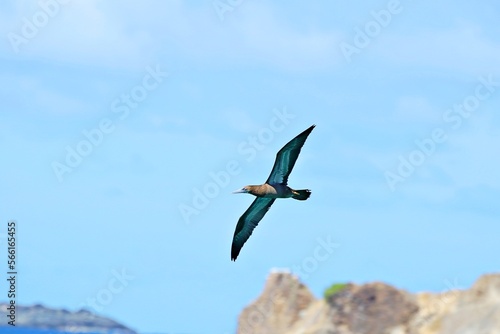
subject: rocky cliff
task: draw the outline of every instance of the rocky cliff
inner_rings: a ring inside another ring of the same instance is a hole
[[[21,327],[41,329],[47,329],[64,332],[77,333],[82,333],[86,332],[99,333],[128,334],[136,334],[136,332],[110,319],[98,316],[85,310],[81,310],[76,312],[72,312],[62,309],[54,309],[45,307],[41,305],[36,305],[32,306],[16,306],[16,327]],[[8,311],[8,304],[4,304],[0,303],[0,318],[7,319]],[[0,333],[3,331],[0,326]]]
[[[348,284],[342,289],[325,299],[317,299],[297,277],[287,272],[272,272],[267,279],[263,293],[250,305],[243,310],[238,321],[238,334],[379,334],[500,334],[500,274],[483,275],[469,290],[453,290],[442,293],[424,293],[412,294],[383,283],[377,282],[362,285]]]

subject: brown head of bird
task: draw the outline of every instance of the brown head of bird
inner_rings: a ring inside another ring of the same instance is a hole
[[[249,187],[251,186],[246,186],[240,189],[238,189],[232,192],[233,194],[244,193],[249,193]]]
[[[233,194],[242,193],[246,193],[251,194],[255,196],[261,196],[265,195],[264,190],[265,189],[259,189],[263,187],[260,185],[248,185],[240,189],[234,191]]]

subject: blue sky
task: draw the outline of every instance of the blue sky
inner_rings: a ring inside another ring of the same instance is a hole
[[[5,157],[0,167],[2,239],[4,243],[8,219],[18,223],[18,304],[39,303],[76,310],[84,306],[143,332],[196,333],[234,333],[239,312],[261,293],[265,279],[272,268],[292,268],[318,297],[330,283],[384,281],[410,291],[439,291],[469,287],[480,274],[498,271],[500,198],[500,50],[499,3],[485,0],[480,5],[466,1],[318,1],[289,5],[260,1],[132,1],[106,2],[97,0],[47,1],[16,1],[0,4],[0,61],[1,77],[0,147]],[[309,201],[278,200],[252,235],[235,263],[230,261],[230,246],[237,219],[251,203],[251,196],[230,194],[234,189],[266,180],[276,153],[285,143],[312,124],[317,125],[305,145],[289,181],[291,187],[312,189]]]

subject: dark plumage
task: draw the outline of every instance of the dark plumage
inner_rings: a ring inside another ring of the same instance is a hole
[[[266,182],[261,185],[248,185],[233,193],[248,193],[257,197],[250,206],[239,219],[234,234],[231,251],[231,260],[235,261],[239,254],[241,249],[252,233],[255,228],[274,202],[276,198],[293,198],[299,200],[307,200],[312,192],[308,189],[300,190],[295,190],[287,186],[288,178],[300,153],[302,147],[315,125],[312,125],[289,142],[277,153],[275,162],[272,170]]]

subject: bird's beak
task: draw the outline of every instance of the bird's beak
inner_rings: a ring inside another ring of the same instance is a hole
[[[245,193],[249,192],[244,188],[240,188],[242,189],[239,189],[235,191],[231,192],[234,194],[241,193]]]

